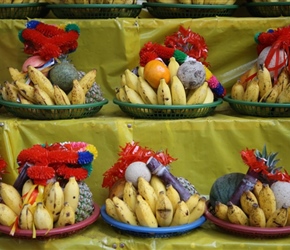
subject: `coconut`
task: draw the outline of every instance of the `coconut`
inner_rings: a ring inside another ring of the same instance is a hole
[[[277,209],[280,208],[284,205],[286,205],[286,207],[289,207],[290,205],[290,184],[289,182],[277,181],[271,185],[271,189],[273,190],[276,200],[276,205]]]
[[[130,181],[136,187],[137,187],[138,179],[139,177],[143,177],[145,180],[149,182],[151,179],[151,173],[149,169],[147,167],[145,163],[140,161],[136,161],[136,162],[131,163],[127,168],[125,172],[125,177],[126,181]]]

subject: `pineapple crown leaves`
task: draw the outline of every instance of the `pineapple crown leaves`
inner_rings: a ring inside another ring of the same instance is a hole
[[[268,168],[268,172],[272,173],[273,174],[282,169],[282,167],[276,167],[276,164],[281,160],[279,159],[275,159],[278,154],[278,152],[268,154],[267,151],[266,145],[264,145],[262,152],[256,149],[255,151],[255,155],[258,159],[263,160]]]

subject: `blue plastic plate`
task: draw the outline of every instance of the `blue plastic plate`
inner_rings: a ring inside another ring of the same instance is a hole
[[[104,221],[116,229],[120,229],[122,233],[126,233],[132,235],[141,237],[145,237],[149,238],[150,237],[163,238],[175,236],[179,235],[184,234],[192,230],[201,226],[206,220],[205,216],[203,216],[196,221],[192,223],[179,226],[153,228],[141,226],[135,226],[124,223],[117,221],[111,217],[107,214],[105,209],[105,205],[104,204],[101,208],[101,215]]]

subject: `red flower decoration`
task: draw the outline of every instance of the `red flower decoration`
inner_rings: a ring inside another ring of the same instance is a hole
[[[35,166],[30,166],[27,170],[27,174],[29,177],[29,178],[33,180],[34,184],[44,185],[45,186],[48,180],[53,178],[55,176],[55,172],[53,168],[49,167],[46,165],[33,165]]]
[[[86,179],[88,175],[88,171],[85,169],[80,167],[69,167],[65,165],[61,165],[63,166],[58,167],[56,171],[57,175],[62,177],[65,179],[69,179],[69,178],[74,176],[76,179],[78,181]]]
[[[171,157],[167,152],[156,152],[146,147],[142,147],[138,145],[138,143],[133,142],[131,143],[127,143],[124,148],[120,147],[121,151],[118,155],[120,156],[116,163],[102,175],[104,176],[102,186],[106,188],[111,187],[118,180],[124,178],[125,172],[128,166],[132,163],[136,161],[141,161],[146,163],[151,156],[152,156],[159,160],[165,166],[177,159]]]
[[[2,179],[2,175],[7,174],[5,173],[9,173],[6,171],[7,164],[5,160],[1,158],[0,159],[0,181]]]

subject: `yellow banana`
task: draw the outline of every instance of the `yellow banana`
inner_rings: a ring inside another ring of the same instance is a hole
[[[218,218],[224,221],[229,221],[228,218],[227,214],[228,212],[228,206],[219,201],[216,201],[215,204],[214,211],[214,215]]]
[[[164,191],[160,191],[157,197],[156,206],[156,218],[159,226],[164,227],[170,226],[170,225],[172,221],[174,212],[173,207],[173,205],[171,201]]]
[[[276,199],[273,191],[270,187],[269,184],[264,183],[261,189],[257,198],[258,199],[258,203],[261,208],[264,212],[265,214],[266,220],[273,214],[276,209]]]
[[[266,220],[264,212],[259,206],[257,203],[253,203],[252,206],[252,208],[248,216],[249,216],[249,225],[255,227],[265,227],[266,225]]]
[[[137,191],[135,187],[132,183],[133,182],[126,181],[124,188],[123,199],[126,204],[127,204],[132,211],[135,211],[135,207],[137,200]]]
[[[286,226],[290,226],[290,207],[288,207],[288,216],[286,224]]]
[[[203,103],[204,104],[210,103],[214,102],[214,95],[211,89],[210,89],[208,86],[207,91],[206,97]]]
[[[33,214],[30,209],[31,205],[28,203],[29,204],[24,204],[22,209],[21,210],[18,220],[18,225],[20,229],[28,230],[32,230],[34,225]]]
[[[69,94],[71,104],[75,105],[80,104],[84,104],[85,102],[85,93],[78,80],[76,79],[74,80],[73,81],[73,87]]]
[[[284,86],[278,97],[276,102],[279,103],[289,103],[290,101],[290,85],[287,85],[285,88]]]
[[[231,90],[231,98],[237,100],[243,100],[243,98],[245,91],[243,84],[242,84],[239,79],[232,87]]]
[[[159,177],[155,175],[152,175],[150,180],[150,184],[153,188],[156,194],[157,196],[161,190],[162,191],[166,192],[166,187],[165,185]]]
[[[245,92],[243,96],[243,101],[252,102],[258,102],[259,98],[259,89],[258,78],[253,78],[248,84],[246,88]]]
[[[115,205],[112,199],[111,198],[107,198],[105,201],[105,205],[106,213],[111,217],[114,219],[119,221],[120,220],[117,213]]]
[[[189,216],[189,220],[188,223],[191,223],[195,221],[201,217],[204,213],[206,209],[206,198],[203,196],[202,195],[199,199],[198,203],[197,204],[190,214]]]
[[[139,76],[138,79],[137,89],[139,94],[142,98],[145,103],[148,104],[152,104],[156,105],[157,103],[157,94],[153,88],[151,86],[144,78]]]
[[[28,67],[28,75],[31,80],[33,83],[34,84],[39,86],[43,91],[47,93],[52,100],[54,100],[54,91],[53,86],[49,79],[39,70],[30,65]]]
[[[0,182],[0,196],[5,204],[10,208],[18,215],[19,215],[23,204],[21,197],[17,190],[12,185],[4,183],[5,182]]]
[[[263,185],[263,183],[259,180],[257,180],[254,186],[252,191],[256,197],[257,198],[261,189],[262,189]]]
[[[12,67],[8,67],[9,72],[11,77],[14,82],[16,81],[20,81],[24,83],[26,82],[27,74],[27,73],[19,71],[18,69]]]
[[[75,224],[75,211],[73,207],[67,202],[64,202],[64,205],[60,212],[59,217],[55,225],[56,228],[60,227],[64,227],[66,226]]]
[[[136,226],[138,224],[137,219],[135,214],[128,206],[123,200],[116,196],[115,195],[112,199],[115,205],[117,214],[120,221],[127,224],[134,225]]]
[[[182,83],[176,75],[172,77],[172,79],[170,87],[172,99],[172,104],[175,105],[186,105],[186,94],[185,89]]]
[[[279,89],[281,89],[279,85],[275,84],[277,85],[274,85],[270,92],[265,101],[267,103],[276,103],[276,102],[281,90]]]
[[[164,78],[160,79],[160,84],[158,85],[157,92],[157,101],[159,105],[172,105],[172,98],[170,88],[168,84],[166,82]]]
[[[139,94],[138,92],[137,92],[133,89],[126,85],[125,84],[124,88],[127,98],[127,99],[130,103],[137,104],[145,104],[142,98]]]
[[[230,222],[234,224],[243,225],[249,226],[249,220],[247,216],[244,212],[240,207],[236,205],[231,202],[228,202],[227,207],[228,205],[228,211],[227,215]]]
[[[33,181],[31,180],[33,179],[29,179],[23,184],[22,191],[22,196],[23,196],[31,190],[31,189],[34,185]]]
[[[269,70],[264,66],[266,65],[262,64],[258,66],[260,67],[259,68],[257,74],[259,89],[259,93],[260,98],[271,89],[272,89],[272,81],[271,76]]]
[[[49,211],[52,216],[54,222],[58,220],[60,212],[64,205],[64,193],[58,181],[56,181],[51,188],[48,195],[46,200],[45,201],[45,208]]]
[[[45,229],[49,230],[53,228],[53,219],[50,213],[44,206],[43,202],[39,202],[36,204],[36,208],[35,211],[33,215],[33,218],[36,230],[37,229]]]
[[[145,200],[149,205],[153,213],[155,214],[156,210],[156,206],[157,196],[153,188],[147,180],[143,177],[139,177],[138,179],[137,188],[139,193]]]
[[[47,198],[53,185],[55,181],[51,181],[49,182],[48,182],[44,188],[43,197],[44,202]]]
[[[69,105],[71,104],[68,96],[67,95],[58,85],[54,85],[53,88],[54,86],[54,100],[56,105]]]
[[[137,195],[136,198],[136,202],[135,211],[137,219],[140,225],[143,226],[155,228],[158,227],[157,219],[156,218],[149,205],[141,195]]]
[[[0,224],[5,226],[9,226],[9,227],[15,222],[17,218],[17,214],[10,208],[5,204],[4,203],[0,203]]]
[[[205,81],[202,85],[195,89],[190,89],[187,95],[187,104],[190,105],[197,104],[201,104],[203,103],[205,99],[207,94],[208,82]]]
[[[126,85],[126,77],[124,73],[122,75],[121,73],[121,77],[120,86],[122,87]]]
[[[171,57],[168,64],[168,68],[170,73],[171,80],[171,84],[173,80],[173,76],[176,76],[177,74],[178,69],[180,65],[179,64],[176,60],[175,57]]]
[[[287,207],[283,205],[282,207],[275,210],[267,220],[266,225],[266,227],[284,227],[286,225],[288,217],[288,209]]]
[[[126,69],[124,73],[126,78],[126,85],[135,91],[138,92],[138,76],[131,71],[132,70]]]
[[[36,84],[34,86],[34,99],[36,104],[45,105],[53,105],[55,104],[53,99],[42,89]]]
[[[189,217],[190,213],[188,208],[185,202],[181,200],[181,201],[178,202],[175,213],[174,213],[172,221],[170,225],[171,226],[175,226],[187,224],[189,220]]]
[[[195,194],[192,194],[186,202],[188,209],[189,207],[189,212],[191,213],[196,206],[200,198],[200,195],[197,193],[193,193]]]
[[[287,85],[288,85],[290,81],[290,77],[289,72],[287,68],[287,66],[285,66],[281,71],[278,76],[277,83],[275,84],[281,84],[284,89]]]
[[[19,94],[21,95],[28,100],[33,103],[35,102],[34,95],[34,87],[21,81],[15,81],[15,85],[18,89]]]
[[[35,104],[33,103],[21,95],[19,93],[18,98],[20,103],[23,104],[28,104],[30,105]]]
[[[8,100],[12,102],[18,102],[18,91],[17,87],[13,84],[7,81],[3,84],[5,84],[6,91]]]
[[[125,87],[124,86],[120,88],[119,89],[119,100],[123,102],[129,102],[127,96],[126,92],[125,91]]]
[[[138,66],[137,72],[139,77],[145,78],[144,77],[144,67],[142,66]]]
[[[79,81],[81,87],[82,87],[85,94],[90,90],[95,81],[97,74],[97,70],[95,69],[93,69],[91,70],[84,75]]]
[[[253,207],[251,206],[255,203],[258,203],[258,201],[256,197],[252,191],[248,190],[247,190],[243,192],[240,198],[240,203],[241,207],[246,214],[249,215]]]
[[[10,101],[8,97],[7,91],[5,86],[2,86],[1,91],[1,95],[3,100],[8,101]]]
[[[166,194],[171,202],[173,207],[173,212],[175,212],[178,202],[181,200],[180,196],[177,190],[170,184],[166,186]]]
[[[76,212],[78,205],[79,201],[80,193],[79,185],[74,176],[71,176],[65,186],[63,190],[64,198],[64,202],[67,202]]]

